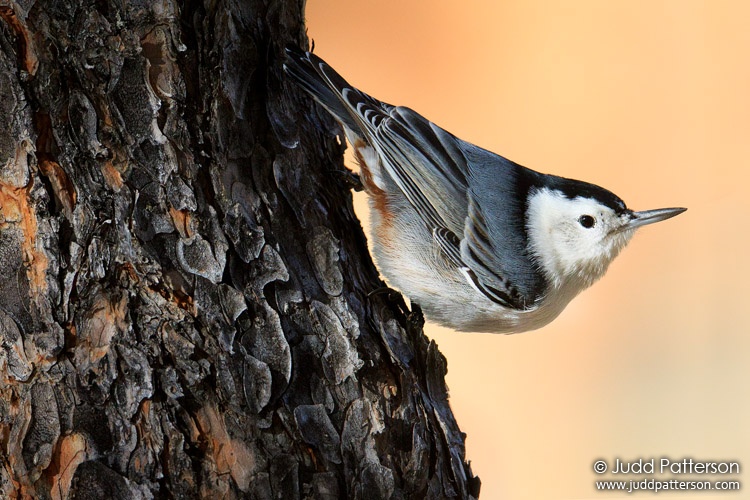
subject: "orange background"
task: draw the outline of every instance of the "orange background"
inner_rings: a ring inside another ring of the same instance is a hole
[[[750,1],[641,0],[382,1],[310,0],[307,5],[308,30],[319,54],[355,85],[388,103],[408,105],[451,132],[536,170],[591,181],[613,190],[635,210],[677,206],[690,207],[678,218],[642,229],[600,282],[577,298],[555,322],[541,330],[516,336],[456,333],[428,324],[428,332],[448,359],[451,402],[461,428],[467,435],[467,456],[482,481],[482,499],[624,498],[628,495],[596,492],[593,461],[657,457],[734,460],[750,467],[750,324],[749,203],[750,113]],[[669,498],[738,498],[739,494],[682,492]],[[750,479],[744,474],[732,478],[750,489]]]

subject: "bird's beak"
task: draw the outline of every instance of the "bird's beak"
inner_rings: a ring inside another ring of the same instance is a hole
[[[634,229],[646,225],[654,223],[668,219],[680,214],[687,210],[686,208],[666,208],[662,209],[658,209],[635,212],[631,213],[631,220],[627,223],[623,225],[621,229],[626,230]]]

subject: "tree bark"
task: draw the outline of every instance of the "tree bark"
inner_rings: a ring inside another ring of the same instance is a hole
[[[466,498],[478,496],[479,482],[464,459],[464,441],[448,405],[443,355],[423,336],[417,315],[405,313],[387,294],[367,295],[382,285],[373,266],[343,178],[342,149],[334,122],[285,80],[280,65],[286,43],[306,44],[301,1],[56,1],[0,1],[0,162],[0,495],[4,498]]]

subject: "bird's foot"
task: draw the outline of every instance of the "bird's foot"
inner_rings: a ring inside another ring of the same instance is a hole
[[[368,298],[377,295],[385,295],[387,301],[395,305],[403,315],[406,321],[406,328],[409,333],[417,333],[421,332],[425,322],[423,312],[418,303],[411,302],[411,311],[407,306],[402,294],[398,291],[386,286],[382,286],[368,293]]]
[[[344,186],[357,192],[360,192],[364,190],[364,187],[360,175],[349,170],[345,168],[344,170],[334,170],[331,172],[339,177],[341,181]]]
[[[421,307],[416,303],[412,302],[412,310],[406,316],[406,328],[408,333],[416,335],[422,333],[425,322],[424,316]]]
[[[402,294],[398,291],[386,286],[382,286],[373,290],[366,295],[370,298],[376,295],[381,295],[385,297],[388,302],[396,306],[404,316],[411,314],[407,306]]]

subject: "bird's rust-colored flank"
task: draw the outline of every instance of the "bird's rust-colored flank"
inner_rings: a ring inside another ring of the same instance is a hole
[[[391,233],[393,229],[393,217],[392,212],[389,206],[388,197],[384,191],[374,182],[371,167],[367,165],[365,158],[360,149],[368,146],[362,139],[357,139],[353,145],[353,151],[357,162],[360,167],[360,177],[364,189],[370,198],[372,208],[381,216],[373,219],[373,230],[381,243],[390,247],[393,240],[394,240]]]

